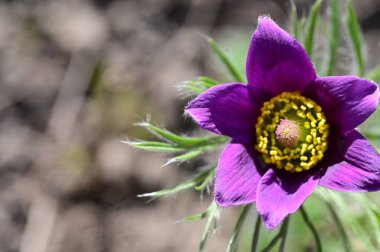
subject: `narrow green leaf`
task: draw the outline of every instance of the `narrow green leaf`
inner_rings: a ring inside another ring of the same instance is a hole
[[[301,216],[302,216],[306,224],[309,228],[313,235],[316,243],[316,247],[318,252],[322,252],[322,247],[320,238],[318,233],[312,222],[310,220],[303,206],[301,206],[300,209]]]
[[[333,75],[334,70],[335,68],[337,51],[340,39],[340,15],[339,4],[338,0],[331,0],[331,22],[329,42],[329,50],[327,68],[325,75],[328,76]]]
[[[282,238],[280,245],[279,252],[284,252],[285,250],[286,239],[287,237],[289,224],[290,218],[292,216],[288,216],[284,221],[284,229],[281,230],[281,234]]]
[[[136,125],[140,126],[145,127],[147,130],[161,139],[168,142],[174,143],[179,147],[186,148],[203,147],[207,145],[216,145],[226,143],[228,140],[228,138],[223,136],[205,137],[199,137],[197,138],[181,136],[175,134],[167,130],[162,129],[151,124],[146,122],[142,122],[144,123],[139,123]]]
[[[240,82],[244,82],[244,81],[238,70],[236,68],[231,62],[229,58],[227,56],[219,46],[216,42],[216,41],[209,37],[207,37],[207,40],[214,52],[219,58],[223,64],[224,64],[235,81]]]
[[[199,251],[202,252],[203,252],[206,244],[209,233],[214,229],[215,229],[216,220],[217,220],[219,213],[217,205],[215,202],[213,202],[210,207],[210,209],[208,213],[208,218],[206,223],[205,228],[202,235],[201,240],[199,247]]]
[[[257,250],[258,245],[259,241],[260,231],[261,221],[262,223],[261,217],[262,216],[258,215],[256,221],[254,230],[253,234],[251,250],[252,252],[256,252]],[[287,222],[288,218],[286,218],[285,223]]]
[[[213,167],[209,169],[200,173],[195,177],[192,179],[182,183],[172,188],[164,189],[159,191],[143,194],[137,196],[140,197],[151,197],[155,198],[165,196],[172,195],[188,189],[196,187],[196,186],[204,181],[204,180],[209,174],[210,173],[214,171],[215,167]]]
[[[136,148],[145,150],[149,151],[160,152],[173,153],[177,152],[181,152],[185,150],[184,148],[181,148],[168,143],[157,142],[153,141],[138,141],[134,142],[128,141],[122,141],[122,143],[124,143]]]
[[[284,236],[287,231],[289,223],[289,217],[286,218],[282,224],[280,229],[276,236],[274,237],[273,238],[269,243],[262,251],[263,252],[268,252],[273,251],[272,249],[277,243],[280,239],[284,237]]]
[[[244,206],[242,211],[239,217],[232,234],[228,243],[227,250],[225,251],[230,252],[235,251],[236,247],[236,241],[241,229],[243,225],[247,215],[249,212],[251,205],[246,205],[248,206]]]
[[[213,211],[215,206],[214,207],[214,202],[209,205],[209,207],[204,212],[195,214],[187,217],[179,221],[180,222],[189,222],[198,221],[207,217],[211,214],[209,213]]]
[[[180,221],[181,222],[191,222],[198,221],[207,217],[208,212],[206,211],[201,213],[200,213],[189,216]]]
[[[164,166],[171,164],[175,162],[184,162],[194,158],[205,152],[208,149],[204,148],[199,148],[201,149],[196,149],[191,151],[184,154],[182,154],[168,160],[168,161]]]
[[[277,243],[281,238],[281,233],[282,233],[280,230],[279,232],[269,243],[262,251],[263,252],[268,252],[272,251],[272,249]]]
[[[317,22],[318,17],[319,17],[318,13],[322,2],[322,0],[317,0],[312,7],[308,18],[308,22],[305,40],[305,44],[304,42],[305,49],[308,54],[311,59],[312,57],[314,40],[315,29]]]
[[[221,82],[206,76],[201,76],[200,75],[199,80],[205,83],[207,83],[213,86],[220,84]]]
[[[350,242],[348,238],[347,233],[338,215],[335,210],[333,205],[329,202],[325,200],[326,203],[329,210],[331,214],[333,219],[337,225],[339,231],[341,235],[343,240],[343,244],[346,252],[352,252]]]
[[[200,191],[204,190],[205,187],[212,182],[215,176],[216,170],[216,166],[214,166],[213,172],[212,170],[200,185],[195,187],[196,190]]]
[[[353,203],[347,199],[346,199],[345,195],[335,191],[322,188],[317,188],[316,192],[321,198],[331,203],[335,206],[341,217],[352,231],[356,240],[366,247],[366,250],[369,251],[377,252],[379,248],[374,246],[371,240],[373,240],[372,233],[368,233],[367,226],[363,223],[368,221],[365,211],[361,211],[357,212],[351,210],[349,211],[347,210],[347,206]],[[350,198],[352,198],[353,194],[350,194]]]
[[[299,22],[297,13],[297,9],[295,4],[293,0],[291,0],[291,32],[294,38],[297,40],[299,39]]]
[[[377,212],[379,211],[379,207],[372,202],[364,195],[354,195],[354,196],[362,205],[370,221],[369,222],[374,238],[374,242],[376,242],[376,247],[380,249],[380,224],[378,221],[378,217]]]
[[[206,76],[201,76],[197,78],[198,79],[185,81],[182,85],[179,85],[179,88],[184,91],[184,94],[189,96],[198,95],[202,93],[208,89],[216,85],[220,84],[220,82],[216,80]]]
[[[351,0],[348,1],[348,2],[346,23],[347,22],[348,33],[352,43],[355,54],[357,66],[357,72],[360,77],[364,76],[365,74],[365,66],[363,54],[363,45],[361,32],[360,27],[360,25]]]
[[[375,69],[370,72],[367,78],[371,80],[376,82],[380,81],[380,63]]]
[[[183,91],[182,93],[185,97],[188,96],[196,96],[202,93],[208,89],[207,87],[203,85],[204,84],[196,81],[190,80],[189,81],[185,81],[183,84],[179,85],[179,88]]]

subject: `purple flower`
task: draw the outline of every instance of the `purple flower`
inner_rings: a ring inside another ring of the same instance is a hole
[[[354,76],[318,77],[306,52],[296,40],[278,26],[268,17],[260,17],[258,27],[253,36],[247,58],[246,73],[249,84],[233,83],[217,85],[201,94],[186,107],[186,112],[203,128],[218,134],[229,136],[232,140],[225,148],[220,157],[215,182],[214,196],[217,203],[223,207],[246,204],[256,202],[256,206],[268,229],[275,229],[287,215],[295,212],[319,185],[337,190],[355,192],[366,192],[380,190],[380,156],[372,145],[355,128],[367,119],[376,109],[379,99],[379,90],[374,83]]]

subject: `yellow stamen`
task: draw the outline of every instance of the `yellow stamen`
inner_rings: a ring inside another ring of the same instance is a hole
[[[267,163],[273,165],[277,168],[292,172],[300,172],[308,170],[315,166],[319,162],[321,161],[328,146],[329,126],[321,107],[312,100],[302,96],[297,92],[285,92],[264,103],[261,109],[261,114],[257,121],[256,128],[256,137],[257,143],[255,147],[258,152],[261,153],[263,160]],[[287,140],[289,134],[288,128],[284,127],[280,128],[282,135],[276,137],[276,130],[284,119],[292,121],[298,125],[300,133],[299,138],[289,144],[285,144],[284,139]]]

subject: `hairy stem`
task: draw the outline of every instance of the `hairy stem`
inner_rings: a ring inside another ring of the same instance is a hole
[[[308,226],[312,233],[314,237],[316,243],[316,247],[318,252],[322,252],[322,248],[320,239],[317,231],[315,227],[311,221],[310,220],[303,206],[300,207],[300,212],[307,226]]]
[[[261,223],[261,219],[259,214],[257,217],[257,218],[254,231],[253,236],[252,244],[252,248],[251,250],[252,252],[256,252],[257,250],[257,248],[259,237]]]
[[[349,240],[346,232],[343,225],[336,212],[334,208],[330,202],[325,201],[330,211],[332,216],[338,227],[339,232],[340,232],[343,239],[343,242],[345,249],[346,252],[351,252],[351,248]]]
[[[285,249],[283,248],[285,245],[285,240],[287,233],[289,218],[289,216],[283,223],[278,233],[270,242],[262,251],[263,252],[268,252],[272,251],[272,249],[277,243],[282,237],[283,239],[283,241],[281,245],[282,249]]]
[[[290,216],[286,218],[280,231],[280,234],[282,238],[281,244],[280,245],[279,252],[283,252],[285,248],[285,246],[287,234],[289,223]]]

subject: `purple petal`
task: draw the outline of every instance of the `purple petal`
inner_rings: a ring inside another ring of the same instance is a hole
[[[319,178],[318,176],[312,176],[309,172],[293,173],[271,170],[270,168],[262,178],[257,189],[257,209],[262,217],[265,224],[268,229],[271,230],[277,227],[284,219],[288,215],[297,211],[306,199],[314,190],[318,184]]]
[[[261,176],[252,154],[253,150],[253,147],[234,143],[229,143],[222,153],[219,160],[218,169],[216,175],[214,196],[216,201],[220,206],[225,207],[233,205],[238,205],[251,203],[256,200],[256,190],[261,177]]]
[[[334,77],[319,77],[307,92],[311,97],[323,107],[330,124],[337,126],[340,131],[344,132],[352,130],[363,122],[376,110],[379,99],[379,90],[375,84],[369,81],[353,76],[338,76]]]
[[[340,148],[336,148],[339,156],[343,158],[341,161],[327,168],[327,171],[321,179],[319,184],[336,190],[355,192],[367,192],[380,190],[380,155],[372,145],[360,133],[355,130],[353,130],[346,134],[345,138],[341,143]]]
[[[203,128],[211,131],[215,133],[230,136],[236,141],[242,143],[254,143],[254,127],[256,123],[256,120],[260,113],[261,103],[251,98],[247,86],[243,84],[234,83],[232,84],[221,84],[209,89],[200,95],[195,99],[186,107],[185,112],[191,115],[196,122]]]
[[[285,92],[298,91],[302,92],[306,86],[316,78],[316,74],[313,66],[306,52],[296,40],[285,31],[280,28],[276,23],[268,17],[260,17],[258,27],[253,36],[247,58],[246,72],[249,85],[254,85],[275,95]]]

